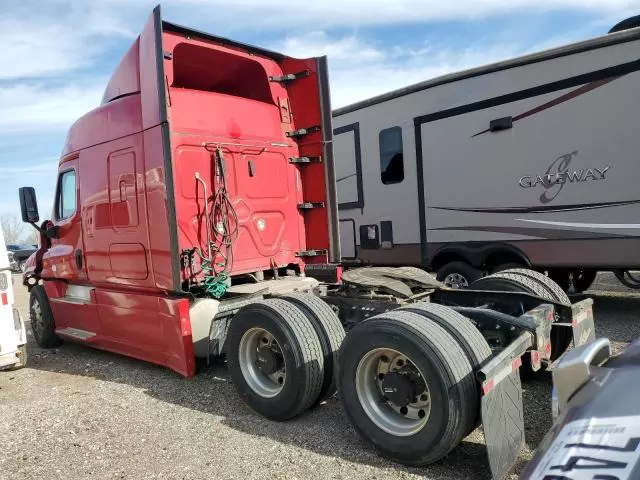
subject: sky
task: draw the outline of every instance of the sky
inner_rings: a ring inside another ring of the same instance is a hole
[[[605,34],[618,21],[640,13],[640,0],[393,0],[328,0],[298,3],[284,0],[169,0],[162,3],[163,18],[172,22],[299,57],[328,55],[333,108],[337,108],[398,88],[441,75]],[[78,117],[97,106],[111,73],[142,28],[157,1],[141,0],[0,0],[0,43],[3,47],[3,60],[0,69],[0,214],[19,214],[17,187],[27,185],[36,187],[42,219],[50,217],[58,160],[68,127]]]

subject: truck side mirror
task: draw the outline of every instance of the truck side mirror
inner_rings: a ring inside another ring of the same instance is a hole
[[[33,187],[21,187],[19,190],[20,205],[22,218],[23,222],[34,224],[39,221],[39,214],[35,190]]]

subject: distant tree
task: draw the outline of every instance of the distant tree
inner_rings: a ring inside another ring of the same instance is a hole
[[[24,224],[14,215],[8,214],[4,214],[0,215],[0,222],[4,236],[5,243],[9,244],[13,244],[20,243],[20,239],[24,228]]]
[[[36,245],[39,245],[39,240],[40,236],[38,232],[34,229],[31,229],[29,233],[25,238],[24,243]]]

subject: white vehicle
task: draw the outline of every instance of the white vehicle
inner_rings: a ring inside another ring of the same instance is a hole
[[[24,367],[27,361],[26,332],[24,322],[18,310],[14,308],[14,299],[12,275],[3,234],[0,226],[0,369],[16,369]]]
[[[438,272],[438,278],[451,286],[465,286],[488,272],[519,266],[545,271],[566,289],[571,276],[577,291],[588,289],[598,270],[626,271],[640,268],[640,175],[638,122],[640,107],[640,27],[616,31],[639,23],[626,21],[610,35],[442,77],[386,94],[333,111],[334,145],[340,214],[341,249],[345,261],[376,265],[415,265]]]

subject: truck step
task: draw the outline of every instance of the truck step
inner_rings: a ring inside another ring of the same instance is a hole
[[[55,331],[57,335],[73,338],[79,340],[86,341],[96,336],[95,332],[88,331],[75,328],[68,327],[69,328],[59,329]]]

